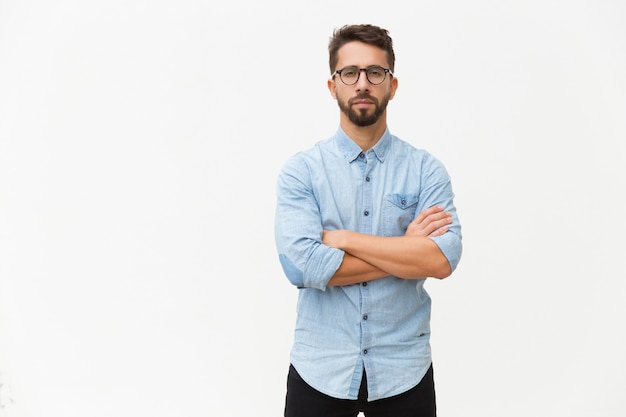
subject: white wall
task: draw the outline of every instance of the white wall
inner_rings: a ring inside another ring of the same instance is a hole
[[[0,410],[2,417],[219,416],[281,416],[296,296],[278,266],[273,241],[274,180],[286,157],[335,132],[338,112],[324,85],[328,76],[326,44],[333,28],[348,23],[372,22],[388,28],[395,40],[400,88],[389,109],[391,132],[433,153],[445,163],[453,178],[464,235],[464,256],[453,278],[428,283],[433,300],[433,345],[440,416],[625,416],[626,362],[624,256],[626,169],[626,7],[623,2],[586,0],[362,2],[239,2],[107,0],[0,1],[0,384],[11,384],[13,403]]]

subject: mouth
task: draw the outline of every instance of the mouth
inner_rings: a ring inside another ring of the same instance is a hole
[[[364,108],[372,106],[374,104],[373,102],[369,100],[360,99],[358,100],[354,100],[352,104],[354,106],[358,108]]]

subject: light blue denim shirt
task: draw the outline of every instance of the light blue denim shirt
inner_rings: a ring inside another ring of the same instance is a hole
[[[453,200],[454,196],[449,176],[442,163],[424,150],[420,150],[392,135],[387,130],[375,146],[365,153],[340,128],[334,136],[290,158],[284,165],[278,177],[275,237],[280,262],[289,281],[299,289],[294,340],[290,356],[291,363],[307,383],[319,391],[335,398],[356,399],[362,374],[366,369],[370,401],[403,393],[418,384],[431,365],[430,324],[431,299],[424,288],[425,279],[409,280],[391,276],[365,283],[338,287],[326,285],[342,262],[344,251],[321,244],[322,230],[344,229],[382,236],[404,236],[408,224],[423,210],[434,205],[441,205],[452,214],[453,221],[448,232],[433,239],[446,257],[454,271],[461,257],[461,230]]]

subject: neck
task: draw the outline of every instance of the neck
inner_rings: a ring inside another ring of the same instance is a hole
[[[384,133],[387,126],[385,117],[383,116],[375,123],[373,125],[362,127],[356,125],[349,121],[347,117],[342,114],[341,116],[340,125],[342,129],[364,152],[374,147]]]

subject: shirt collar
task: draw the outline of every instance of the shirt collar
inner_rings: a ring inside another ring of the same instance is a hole
[[[348,163],[350,163],[357,159],[362,152],[362,150],[339,126],[339,128],[335,136],[335,140],[340,151],[342,152]],[[391,140],[391,135],[389,132],[388,127],[376,144],[371,150],[380,162],[384,162],[385,156],[390,148]]]

